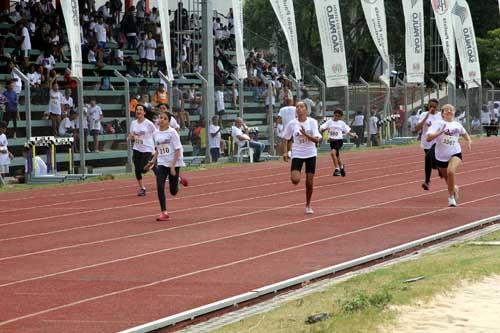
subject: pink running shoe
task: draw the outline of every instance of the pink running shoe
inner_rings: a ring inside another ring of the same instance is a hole
[[[169,213],[164,213],[162,212],[158,218],[155,220],[160,221],[168,221],[170,218],[168,214]]]
[[[188,180],[186,178],[182,177],[180,177],[179,181],[181,185],[184,185],[182,186],[187,187],[188,185]]]

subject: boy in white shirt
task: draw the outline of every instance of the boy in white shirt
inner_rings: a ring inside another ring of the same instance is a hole
[[[212,117],[212,123],[209,127],[209,132],[210,136],[209,139],[209,143],[210,153],[212,158],[212,162],[217,162],[219,157],[220,157],[221,135],[221,128],[222,127],[218,126],[219,121],[219,117],[216,115]]]
[[[103,113],[101,107],[96,104],[96,98],[92,97],[90,101],[90,106],[88,110],[88,119],[90,130],[90,134],[92,135],[94,144],[94,152],[99,152],[99,135],[102,130],[101,122],[103,119]]]
[[[350,127],[343,121],[341,120],[343,116],[343,111],[340,109],[336,109],[334,112],[334,118],[329,120],[320,126],[320,132],[328,131],[328,137],[331,149],[331,153],[330,153],[335,169],[332,176],[340,176],[345,177],[346,174],[345,169],[345,165],[341,162],[340,157],[340,151],[343,145],[343,135],[345,134],[357,139],[357,134],[352,132]]]
[[[306,201],[305,214],[313,214],[314,212],[311,206],[311,201],[313,190],[313,183],[316,166],[317,149],[316,146],[321,139],[321,135],[318,130],[318,124],[316,120],[307,116],[307,105],[302,101],[296,104],[297,119],[294,119],[287,124],[284,130],[283,137],[282,151],[284,152],[283,157],[285,162],[289,160],[288,152],[291,148],[291,156],[292,160],[291,167],[291,180],[294,185],[298,185],[300,180],[302,165],[306,163]],[[293,145],[289,140],[293,138]]]
[[[5,134],[7,129],[7,126],[5,122],[1,121],[0,122],[0,176],[3,176],[9,173],[9,169],[10,163],[14,156],[9,152],[8,147],[8,142],[7,138]]]
[[[72,111],[70,111],[69,116],[65,116],[62,120],[59,126],[59,131],[58,129],[59,136],[64,137],[70,137],[74,134],[75,128],[75,124],[74,119],[76,119],[76,112]]]
[[[435,163],[447,184],[448,190],[448,203],[450,207],[456,207],[459,195],[459,189],[456,185],[456,171],[458,167],[462,162],[462,153],[459,141],[460,136],[464,137],[467,141],[469,150],[471,150],[471,138],[462,125],[454,119],[455,113],[455,109],[452,105],[448,104],[442,108],[442,120],[436,120],[428,130],[426,136],[427,142],[435,142]]]

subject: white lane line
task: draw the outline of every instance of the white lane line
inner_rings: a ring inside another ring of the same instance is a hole
[[[398,223],[405,220],[428,215],[438,212],[456,208],[446,207],[440,209],[386,222],[376,225],[355,230],[314,241],[300,244],[270,252],[234,261],[224,264],[214,266],[152,282],[108,293],[97,296],[86,298],[81,300],[50,308],[4,321],[0,322],[0,326],[4,326],[18,321],[74,306],[133,291],[151,287],[174,280],[212,271],[237,265],[243,263],[256,260],[297,249],[343,237],[385,226]],[[489,196],[462,203],[462,205],[470,204],[500,196],[500,194]],[[308,221],[332,215],[320,216],[302,220],[303,221]],[[419,195],[413,197],[428,195],[430,194]],[[468,184],[462,186],[468,186]]]
[[[143,206],[150,204],[157,204],[156,199],[148,201],[147,200],[137,203],[119,206],[114,206],[80,211],[63,214],[34,218],[0,224],[0,228],[8,226],[22,224],[36,221],[49,220],[63,217],[67,217],[76,215],[87,214],[131,207]],[[215,194],[227,193],[241,190],[238,188],[232,188],[223,190],[199,194],[183,196],[181,197],[168,199],[170,201],[177,200],[181,200],[206,196],[211,196]],[[247,186],[244,188],[249,189],[290,183],[288,180],[279,182],[262,184],[251,186]],[[399,165],[394,165],[391,167],[397,167],[412,164],[416,164],[421,162],[412,162]],[[383,170],[387,169],[387,165],[376,169],[371,169],[371,171],[376,170]],[[316,179],[321,178],[329,178],[329,175],[325,175],[321,176],[317,176]],[[500,159],[500,157],[490,159],[486,159],[489,160]],[[351,173],[363,172],[361,171],[356,171]],[[484,155],[484,153],[476,153],[479,154]],[[339,183],[340,185],[346,183]]]
[[[121,262],[144,257],[186,248],[217,242],[223,240],[240,237],[294,225],[316,219],[349,213],[397,202],[410,199],[432,195],[436,193],[448,191],[445,189],[431,193],[427,193],[400,198],[388,201],[355,208],[349,210],[319,215],[291,222],[271,226],[217,238],[179,246],[148,252],[141,254],[107,261],[95,264],[83,266],[63,271],[43,275],[26,279],[14,281],[0,285],[1,288],[22,283],[46,278],[83,270]],[[231,219],[251,215],[254,213],[246,213],[230,217],[220,218],[197,223],[199,225],[231,218]],[[489,179],[461,185],[464,187],[495,181],[500,179],[500,177]],[[272,209],[267,211],[287,208],[298,205],[293,203],[292,205],[284,206]],[[324,198],[316,201],[322,201],[332,199],[330,198]],[[171,228],[168,230],[179,229],[183,226]],[[130,235],[124,238],[131,238]],[[369,192],[373,190],[368,190],[364,192]],[[156,233],[157,232],[151,232],[147,234]],[[416,217],[422,214],[417,214]],[[440,211],[440,209],[434,211]],[[163,232],[159,230],[158,232]]]

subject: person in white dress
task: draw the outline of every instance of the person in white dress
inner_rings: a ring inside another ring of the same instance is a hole
[[[150,170],[156,165],[155,172],[156,176],[157,190],[161,211],[160,215],[156,221],[168,221],[170,217],[167,211],[165,192],[165,183],[168,178],[169,184],[169,188],[171,195],[175,196],[178,192],[180,183],[187,187],[187,178],[180,178],[180,168],[185,166],[183,159],[183,147],[179,135],[176,130],[170,127],[170,122],[171,115],[165,112],[161,112],[159,116],[159,129],[153,135],[153,140],[155,147],[155,151],[145,167],[146,170]]]
[[[430,188],[430,182],[432,171],[432,163],[434,159],[434,148],[435,140],[427,141],[427,135],[428,129],[432,126],[434,122],[442,120],[441,114],[438,110],[439,102],[437,99],[431,99],[428,104],[428,108],[429,110],[420,114],[418,122],[415,128],[416,132],[421,132],[421,146],[424,150],[425,158],[424,168],[425,178],[422,184],[422,188],[428,191]]]
[[[297,118],[290,121],[285,127],[282,137],[284,139],[282,144],[283,158],[286,163],[289,159],[289,151],[291,151],[291,180],[294,185],[298,185],[300,182],[302,166],[305,164],[306,180],[306,201],[305,214],[313,214],[314,212],[311,206],[311,201],[313,190],[313,184],[316,167],[317,148],[316,146],[319,142],[321,138],[318,128],[318,122],[314,119],[307,116],[307,107],[305,103],[301,101],[296,106]],[[293,137],[293,143],[290,141]]]
[[[456,184],[456,171],[462,162],[462,152],[459,140],[461,136],[467,141],[468,149],[471,150],[471,139],[469,135],[462,125],[455,118],[455,107],[449,104],[445,104],[442,109],[442,120],[435,121],[428,131],[426,137],[427,142],[435,142],[435,163],[443,176],[448,188],[448,203],[450,207],[456,207],[459,197],[459,188]]]
[[[150,30],[147,34],[147,38],[145,41],[145,49],[146,67],[146,71],[149,76],[152,77],[153,69],[156,59],[156,52],[157,44],[155,39],[154,39],[151,31]],[[149,71],[148,69],[149,66]]]
[[[343,136],[348,135],[354,138],[358,137],[356,133],[352,132],[351,128],[342,120],[343,115],[343,111],[340,109],[336,109],[334,112],[334,117],[326,122],[320,126],[320,132],[328,131],[328,137],[331,149],[331,153],[330,153],[335,169],[332,176],[339,176],[346,177],[345,166],[340,159],[340,151],[343,145]]]

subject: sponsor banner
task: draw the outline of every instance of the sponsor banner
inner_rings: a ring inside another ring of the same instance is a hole
[[[281,26],[284,32],[288,45],[292,63],[294,69],[295,75],[296,80],[301,80],[302,78],[300,66],[300,60],[299,56],[297,36],[295,19],[294,12],[293,0],[270,0],[271,4]]]
[[[371,36],[384,63],[384,72],[380,79],[383,80],[388,87],[390,84],[389,72],[390,60],[388,50],[387,33],[386,18],[384,0],[361,0],[364,14]]]
[[[233,14],[233,21],[235,33],[236,50],[237,66],[237,72],[236,74],[239,79],[247,79],[247,71],[246,69],[245,58],[243,40],[243,0],[232,0]]]
[[[63,14],[65,22],[71,54],[71,62],[72,60],[71,68],[72,76],[83,80],[82,59],[81,43],[80,28],[79,9],[78,4],[78,0],[62,0],[61,3],[61,7]]]
[[[168,80],[172,82],[174,79],[172,68],[171,57],[170,30],[169,9],[169,5],[168,7],[169,1],[167,0],[158,1],[158,6],[162,37],[166,67],[166,71],[165,75],[167,76]]]
[[[348,76],[347,69],[345,48],[340,8],[338,0],[315,0],[315,5],[319,30],[321,39],[326,82],[327,87],[337,87],[348,86]]]
[[[448,62],[449,74],[447,81],[454,86],[456,85],[456,67],[455,44],[451,11],[456,0],[431,0],[431,4],[434,12],[436,26],[440,35],[444,52]]]
[[[469,88],[475,88],[479,86],[474,81],[481,82],[481,73],[478,53],[475,33],[473,23],[469,6],[465,0],[456,0],[455,4],[451,11],[452,12],[454,33],[463,76],[463,80],[467,83]]]
[[[424,23],[423,0],[402,0],[405,19],[406,33],[406,57],[407,79],[407,83],[423,83],[425,74],[425,48]]]

